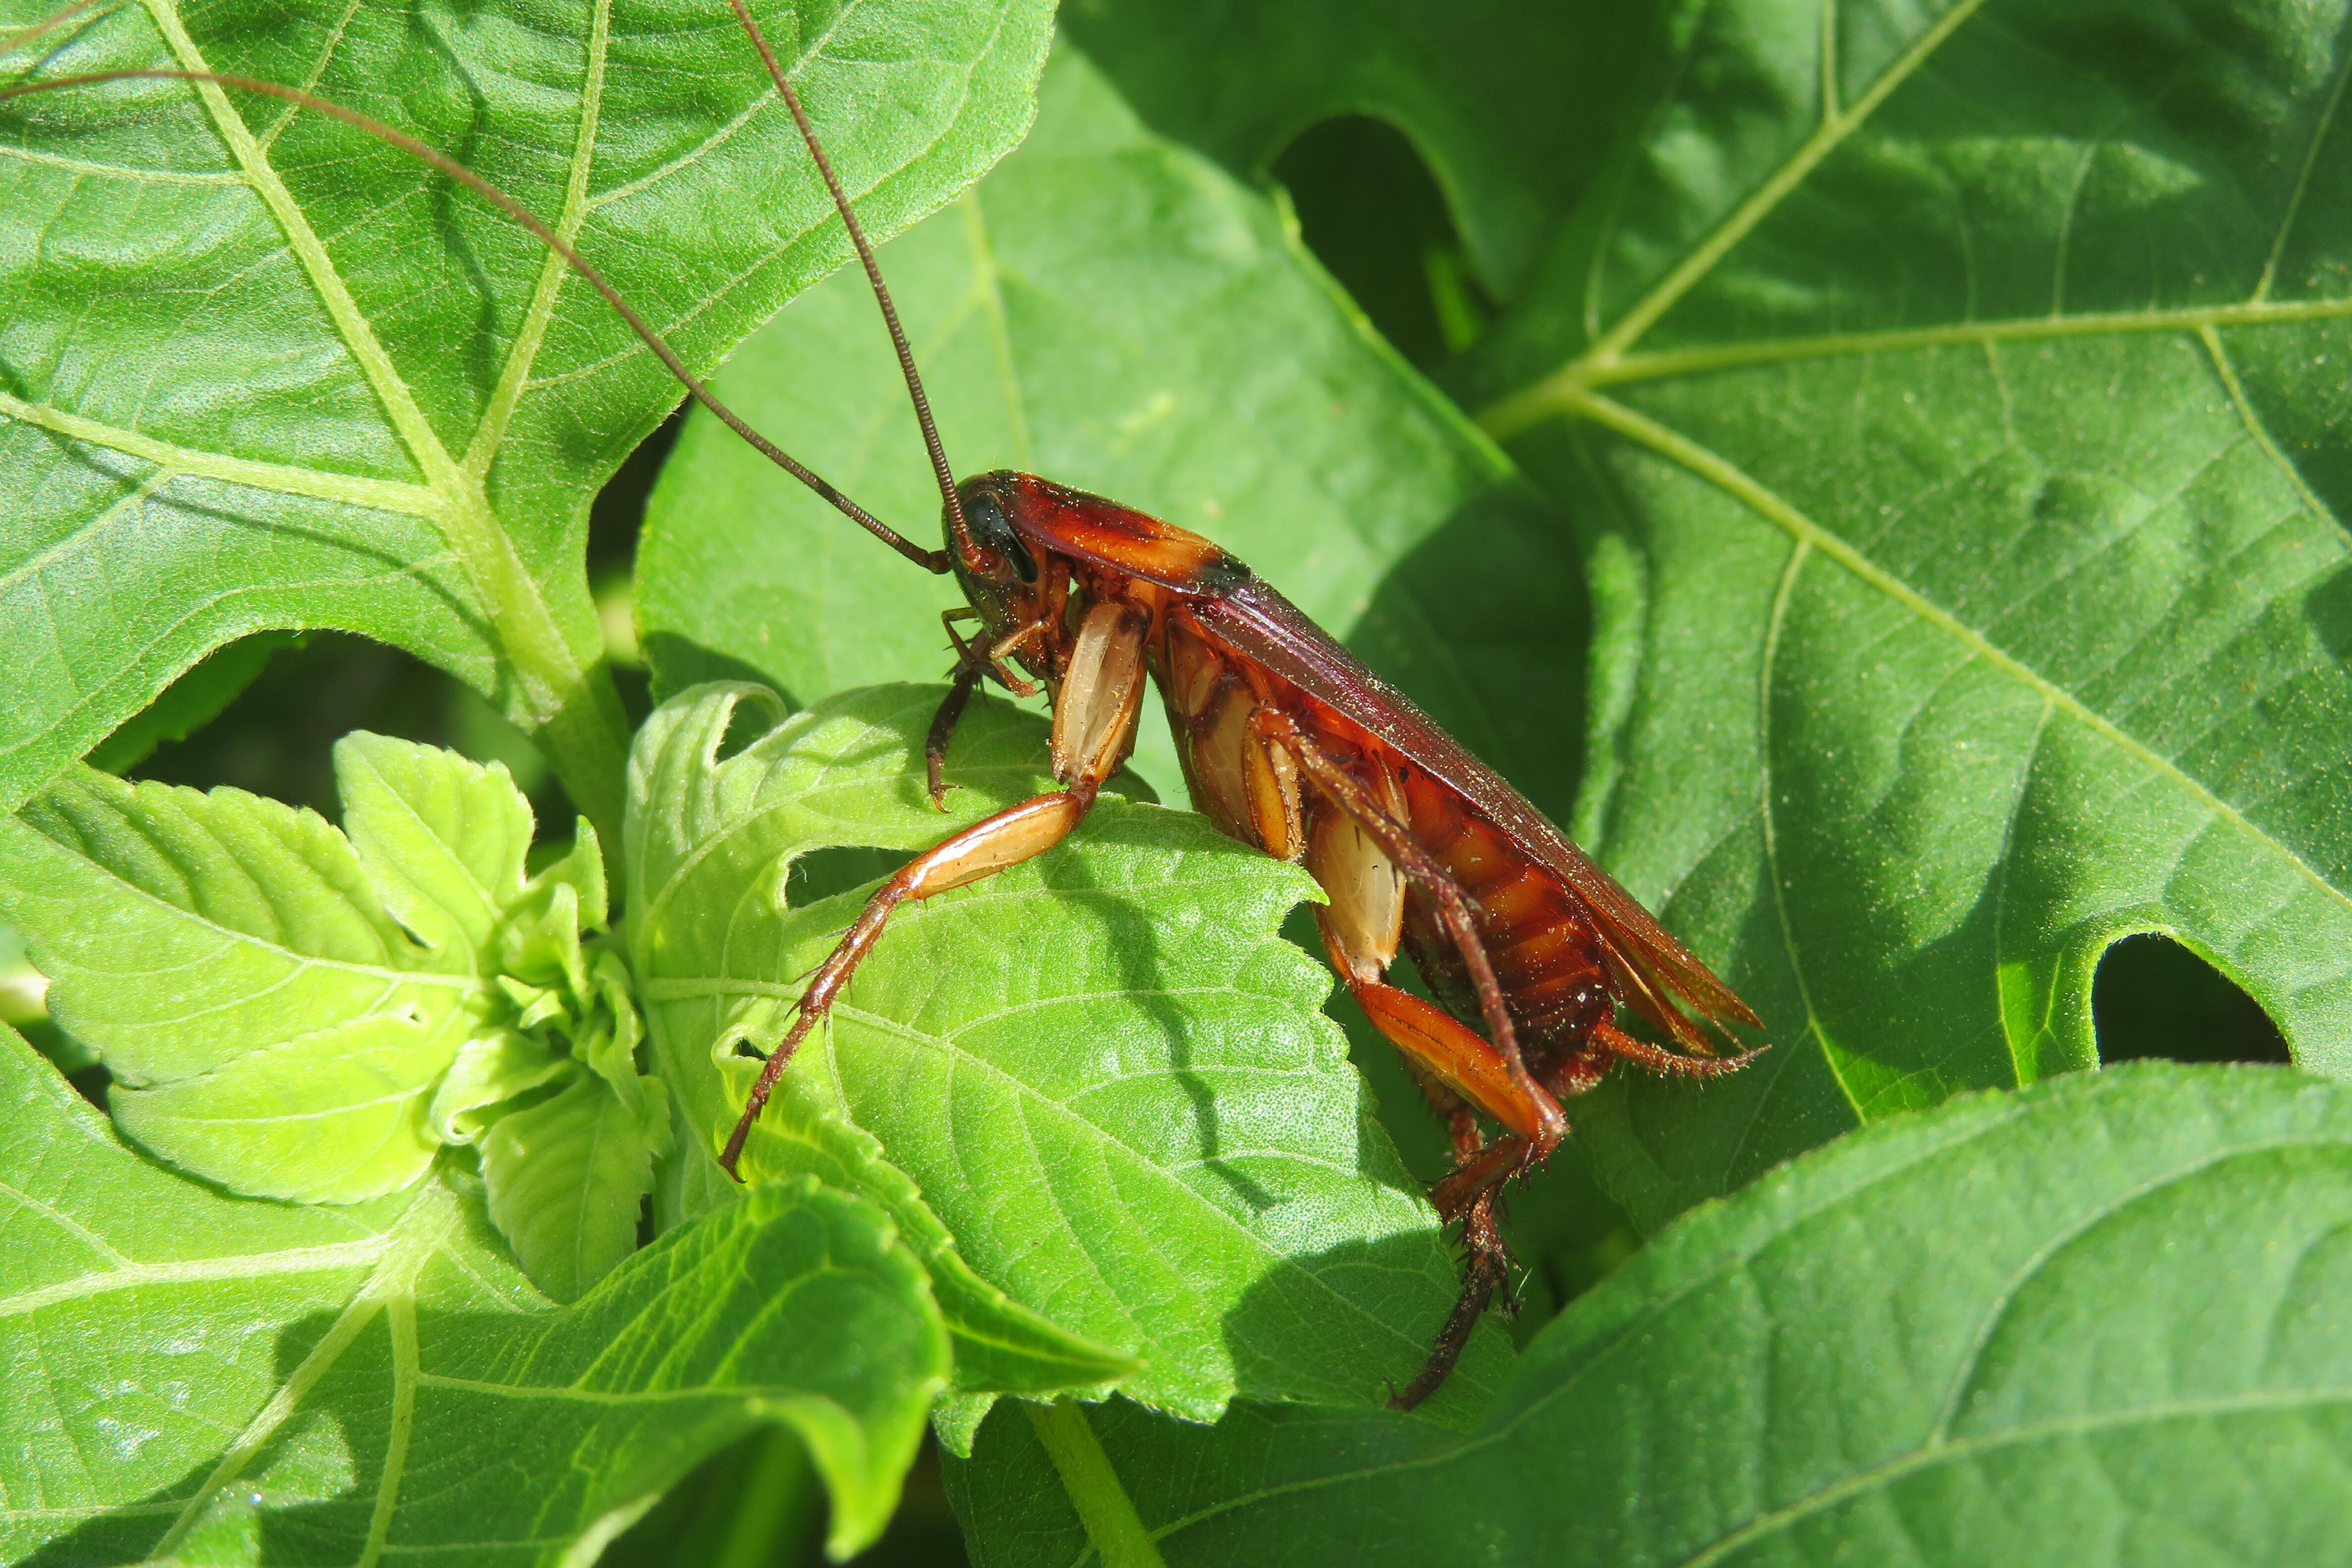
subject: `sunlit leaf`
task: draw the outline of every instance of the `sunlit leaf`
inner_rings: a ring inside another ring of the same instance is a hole
[[[833,1544],[845,1552],[870,1541],[887,1518],[947,1364],[947,1343],[919,1266],[869,1205],[805,1186],[765,1187],[736,1208],[667,1236],[572,1308],[553,1312],[502,1259],[477,1207],[436,1180],[362,1207],[319,1209],[225,1198],[138,1159],[14,1033],[0,1030],[0,1206],[10,1244],[0,1251],[0,1355],[12,1394],[0,1404],[0,1557],[53,1566],[153,1559],[225,1564],[399,1558],[556,1564],[590,1556],[703,1456],[762,1423],[788,1426],[805,1442],[834,1498]]]
[[[1980,1096],[1846,1139],[1680,1222],[1539,1334],[1476,1429],[1458,1436],[1396,1416],[1259,1406],[1238,1410],[1212,1432],[1116,1406],[1095,1413],[1096,1427],[1127,1492],[1171,1566],[1296,1563],[1302,1549],[1348,1563],[1793,1564],[1926,1562],[1958,1568],[2139,1563],[2328,1561],[2352,1550],[2340,1479],[2352,1451],[2352,1347],[2342,1304],[2352,1285],[2352,1092],[2282,1070],[2165,1067],[2066,1079],[2010,1096]],[[980,1568],[1080,1563],[1088,1543],[1025,1421],[997,1415],[950,1480]]]
[[[746,1175],[811,1171],[847,1182],[845,1130],[902,1175],[902,1193],[866,1187],[918,1242],[942,1227],[971,1283],[934,1271],[944,1311],[980,1361],[965,1387],[985,1390],[1001,1350],[963,1331],[963,1304],[982,1280],[1024,1311],[1140,1361],[1118,1386],[1158,1407],[1211,1419],[1234,1395],[1376,1406],[1416,1371],[1459,1286],[1431,1212],[1375,1122],[1339,1032],[1318,1011],[1329,975],[1276,934],[1284,914],[1312,889],[1301,873],[1223,839],[1196,817],[1105,798],[1072,845],[898,914],[834,1013],[834,1028],[803,1044],[746,1155]],[[734,1044],[774,1045],[798,985],[854,916],[866,888],[793,909],[781,898],[791,858],[835,843],[919,848],[1039,787],[1043,727],[993,702],[967,716],[950,757],[950,815],[934,812],[923,791],[922,742],[941,689],[889,685],[841,695],[760,735],[774,699],[759,688],[709,685],[673,698],[643,730],[633,769],[631,946],[662,1064],[685,1109],[688,1159],[708,1165],[758,1069]],[[1433,1414],[1461,1416],[1494,1387],[1503,1344],[1483,1334]],[[1024,1349],[1013,1392],[1050,1391],[1037,1351]],[[1065,1360],[1063,1386],[1110,1382]],[[759,737],[721,758],[730,724]]]

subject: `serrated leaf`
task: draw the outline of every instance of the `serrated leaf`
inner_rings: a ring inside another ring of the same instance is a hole
[[[127,784],[83,768],[0,826],[0,916],[26,932],[65,1028],[98,1050],[114,1076],[110,1102],[121,1127],[152,1154],[239,1193],[310,1202],[355,1202],[415,1184],[444,1144],[477,1142],[509,1103],[575,1072],[578,1083],[484,1149],[490,1213],[537,1282],[562,1300],[576,1296],[632,1248],[652,1151],[668,1137],[667,1105],[633,1061],[641,1029],[616,956],[583,950],[580,922],[604,917],[597,838],[583,821],[574,851],[525,882],[533,817],[504,770],[436,748],[355,733],[334,748],[349,838],[315,815],[240,792]]]
[[[810,1186],[764,1188],[730,1211],[664,1237],[572,1309],[551,1312],[503,1260],[478,1210],[437,1182],[367,1206],[326,1209],[226,1199],[139,1160],[13,1033],[0,1033],[0,1207],[11,1244],[0,1250],[0,1352],[12,1396],[0,1403],[0,1555],[14,1563],[119,1563],[154,1558],[218,1564],[429,1555],[439,1561],[554,1563],[583,1560],[702,1458],[754,1426],[779,1422],[801,1435],[834,1496],[833,1548],[845,1554],[879,1533],[947,1366],[947,1343],[918,1266],[870,1206]]]
[[[1929,1561],[1948,1567],[2333,1561],[2352,1549],[2340,1479],[2352,1448],[2352,1343],[2341,1305],[2352,1285],[2352,1091],[2283,1070],[2143,1066],[1968,1100],[1844,1139],[1677,1223],[1538,1334],[1476,1430],[1458,1436],[1391,1416],[1256,1406],[1206,1432],[1118,1406],[1095,1413],[1101,1442],[1170,1564],[1294,1563],[1301,1542],[1329,1561],[1735,1565]],[[1088,1544],[1025,1422],[996,1416],[950,1484],[981,1568],[1080,1562]]]
[[[11,101],[0,116],[0,488],[13,502],[0,538],[0,648],[17,695],[0,726],[0,807],[12,808],[213,647],[264,627],[339,626],[397,644],[467,680],[537,737],[587,813],[616,826],[625,729],[581,562],[589,497],[680,394],[611,311],[525,233],[419,163],[342,125],[248,93],[170,82],[132,81]],[[324,3],[184,7],[163,0],[88,13],[44,40],[41,74],[157,67],[228,72],[310,89],[454,151],[574,241],[701,370],[849,250],[795,131],[728,11],[682,0],[625,0],[550,17],[494,11],[415,18]],[[869,225],[890,233],[971,182],[1024,129],[1051,11],[1041,0],[996,4],[759,7]],[[47,16],[51,0],[13,0],[0,10],[0,37]]]
[[[126,1124],[137,1129],[153,1106],[160,1152],[229,1186],[278,1197],[341,1201],[393,1190],[421,1176],[433,1154],[423,1123],[431,1086],[480,1017],[469,1004],[482,987],[470,949],[420,947],[394,922],[345,837],[319,817],[237,791],[132,785],[86,769],[67,775],[0,831],[0,916],[25,933],[35,962],[50,978],[51,1009],[65,1029],[100,1051],[125,1096]],[[224,1123],[221,1139],[209,1138],[191,1116]]]
[[[1064,45],[1046,73],[1036,131],[980,188],[885,251],[882,260],[915,343],[948,452],[962,474],[1011,465],[1118,497],[1225,544],[1527,789],[1534,800],[1563,810],[1580,738],[1582,598],[1559,522],[1487,442],[1379,340],[1300,246],[1274,203],[1141,125],[1082,57]],[[949,661],[936,615],[957,601],[949,580],[928,581],[829,510],[793,493],[720,426],[691,416],[651,501],[638,562],[638,610],[660,691],[710,678],[759,678],[803,703],[879,680],[938,680]],[[895,363],[876,334],[864,282],[845,273],[747,343],[719,381],[724,395],[866,506],[929,537],[940,509]],[[1158,704],[1149,702],[1134,767],[1168,801],[1181,801],[1182,780]]]
[[[523,891],[524,863],[535,827],[531,811],[502,764],[477,764],[446,750],[363,733],[345,737],[335,745],[335,768],[346,831],[359,862],[393,917],[428,948],[466,955],[467,967],[477,967]]]
[[[1142,1360],[1119,1386],[1137,1397],[1195,1418],[1213,1418],[1234,1394],[1376,1405],[1416,1370],[1459,1285],[1422,1195],[1377,1126],[1337,1030],[1318,1013],[1328,973],[1277,936],[1283,913],[1313,890],[1301,873],[1223,840],[1197,818],[1106,799],[1070,846],[900,913],[835,1012],[831,1031],[804,1043],[745,1158],[747,1172],[840,1170],[836,1126],[851,1126],[910,1182],[890,1211],[919,1200],[974,1271],[1036,1314]],[[717,750],[755,691],[719,685],[681,694],[647,724],[633,765],[631,947],[664,1069],[684,1102],[697,1157],[707,1159],[731,1124],[757,1065],[733,1054],[736,1040],[775,1041],[795,984],[832,946],[866,890],[793,910],[779,897],[790,857],[829,843],[914,848],[1034,790],[1045,755],[1043,726],[994,702],[967,716],[950,758],[950,815],[943,820],[923,796],[922,743],[940,689],[884,686],[829,699],[720,760]],[[1503,1345],[1482,1333],[1433,1413],[1458,1418],[1491,1388]]]

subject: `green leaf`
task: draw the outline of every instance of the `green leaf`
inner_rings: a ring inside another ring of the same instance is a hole
[[[640,1027],[615,956],[601,954],[593,977],[580,927],[604,920],[604,890],[594,834],[583,822],[575,851],[525,882],[533,817],[501,767],[382,737],[355,733],[334,748],[349,838],[319,817],[230,789],[207,794],[75,769],[0,828],[0,918],[25,931],[63,1028],[97,1051],[113,1075],[109,1104],[126,1133],[157,1156],[240,1193],[309,1202],[354,1202],[414,1185],[445,1143],[484,1143],[489,1212],[541,1288],[569,1301],[633,1247],[653,1151],[669,1131],[657,1085],[642,1083],[632,1057]],[[513,1103],[569,1073],[577,1083],[535,1109]],[[502,1112],[528,1118],[500,1134]]]
[[[958,472],[1015,466],[1118,497],[1211,536],[1238,554],[1541,801],[1564,808],[1580,737],[1582,597],[1557,521],[1490,444],[1386,347],[1305,253],[1276,204],[1140,125],[1083,57],[1065,47],[1046,72],[1036,131],[982,186],[882,254]],[[801,704],[878,680],[938,679],[950,659],[935,617],[958,600],[774,474],[716,423],[690,417],[653,498],[638,560],[638,609],[660,691],[717,677],[772,683]],[[750,418],[883,517],[928,539],[940,510],[902,385],[861,279],[845,273],[789,310],[731,361],[719,386]],[[1134,767],[1170,800],[1181,800],[1181,779],[1158,705],[1150,703]]]
[[[2330,1562],[2352,1550],[2340,1477],[2352,1454],[2352,1346],[2339,1306],[2352,1284],[2352,1092],[2284,1070],[2144,1067],[2061,1079],[2015,1094],[1978,1096],[1850,1137],[1678,1222],[1538,1335],[1475,1430],[1454,1435],[1396,1416],[1267,1406],[1241,1409],[1210,1432],[1118,1406],[1095,1412],[1095,1428],[1136,1508],[1170,1564],[1296,1562],[1301,1542],[1330,1562],[1687,1564],[1931,1562],[1958,1568],[2084,1563]],[[982,1568],[1080,1562],[1087,1544],[1026,1423],[997,1416],[950,1483]]]
[[[438,1181],[363,1207],[326,1209],[226,1199],[139,1160],[15,1035],[0,1031],[0,1198],[11,1243],[0,1257],[0,1355],[10,1368],[11,1397],[0,1403],[0,1558],[25,1564],[118,1563],[152,1558],[226,1564],[428,1555],[444,1562],[583,1562],[700,1458],[757,1425],[778,1423],[799,1434],[833,1493],[833,1549],[844,1555],[879,1533],[947,1366],[947,1343],[917,1263],[869,1205],[809,1186],[765,1187],[736,1208],[662,1238],[573,1308],[551,1312],[501,1258],[477,1208]]]
[[[919,1245],[940,1226],[973,1281],[934,1269],[934,1284],[958,1339],[960,1386],[1030,1393],[1106,1383],[1116,1373],[1064,1363],[992,1385],[1000,1353],[961,1333],[966,1295],[983,1280],[1028,1312],[1143,1362],[1118,1386],[1158,1407],[1207,1420],[1235,1395],[1374,1406],[1415,1372],[1458,1291],[1458,1277],[1420,1192],[1375,1123],[1337,1029],[1318,1014],[1328,972],[1277,936],[1282,915],[1313,888],[1301,873],[1223,839],[1198,818],[1106,798],[1071,844],[972,886],[900,911],[823,1031],[803,1043],[744,1158],[747,1174],[810,1171],[850,1182],[844,1147],[864,1146],[900,1174],[898,1187],[865,1186]],[[950,815],[935,813],[923,792],[922,743],[940,689],[893,685],[838,695],[719,758],[730,725],[745,727],[774,699],[754,687],[702,686],[671,700],[643,730],[632,768],[630,946],[664,1071],[685,1106],[689,1160],[709,1162],[758,1070],[733,1047],[779,1039],[796,985],[830,948],[869,888],[791,909],[781,898],[790,858],[829,844],[919,848],[1041,787],[1045,727],[995,702],[969,713],[950,758]],[[1433,1413],[1459,1420],[1495,1386],[1504,1343],[1491,1329],[1477,1339]]]
[[[398,644],[468,682],[535,737],[586,812],[616,829],[625,731],[582,565],[589,497],[680,394],[611,311],[527,234],[419,163],[346,126],[249,93],[170,82],[130,81],[16,100],[0,109],[0,492],[19,498],[0,533],[0,645],[17,697],[0,724],[0,806],[12,808],[215,647],[265,627],[337,626]],[[208,69],[307,88],[450,150],[568,235],[701,369],[848,253],[793,127],[727,9],[679,0],[625,0],[525,22],[499,11],[354,12],[330,0],[190,7],[161,1],[89,13],[44,40],[41,75],[133,68]],[[900,228],[977,177],[1024,129],[1051,10],[1044,0],[930,5],[758,7],[847,183],[878,233]],[[0,37],[47,16],[51,0],[6,0]]]
[[[1851,1126],[1969,1088],[2016,1083],[2095,1061],[2089,980],[2106,945],[2135,931],[2175,936],[2255,997],[2307,1068],[2352,1068],[2352,823],[2342,759],[2352,744],[2343,366],[2352,348],[2352,198],[2344,183],[2346,42],[2340,10],[2284,13],[2232,1],[2157,14],[2138,5],[1736,4],[1681,6],[1622,86],[1613,169],[1575,209],[1464,388],[1584,533],[1595,600],[1594,736],[1577,825],[1605,862],[1759,1007],[1778,1049],[1754,1069],[1701,1091],[1621,1075],[1577,1110],[1580,1137],[1645,1225]]]
[[[652,1188],[651,1160],[668,1143],[669,1108],[656,1079],[632,1107],[600,1076],[582,1074],[550,1098],[512,1110],[492,1123],[481,1140],[481,1158],[490,1215],[535,1283],[561,1302],[573,1300],[636,1249],[641,1200]]]

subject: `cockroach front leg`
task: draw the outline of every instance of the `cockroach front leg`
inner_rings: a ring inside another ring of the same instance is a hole
[[[1108,602],[1087,612],[1073,648],[1072,671],[1055,710],[1053,736],[1055,775],[1066,786],[995,813],[918,856],[883,883],[829,956],[814,972],[798,1002],[793,1026],[767,1061],[719,1156],[720,1166],[733,1177],[750,1131],[802,1041],[831,1008],[878,940],[891,915],[901,905],[976,882],[1048,851],[1062,841],[1089,811],[1102,782],[1114,773],[1131,749],[1144,675],[1141,638],[1146,622],[1133,612]]]
[[[950,741],[971,694],[988,674],[989,663],[985,655],[975,644],[968,643],[955,629],[954,621],[978,614],[970,609],[942,612],[942,622],[957,652],[959,660],[950,673],[951,687],[936,711],[927,734],[925,753],[928,793],[936,810],[946,811],[945,796],[950,786],[944,777],[945,757]]]

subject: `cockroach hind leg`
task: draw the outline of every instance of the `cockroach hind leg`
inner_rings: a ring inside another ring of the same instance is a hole
[[[1491,1210],[1481,1205],[1482,1213],[1474,1212],[1465,1237],[1473,1249],[1465,1267],[1462,1291],[1421,1369],[1402,1393],[1391,1393],[1388,1407],[1399,1411],[1411,1411],[1442,1385],[1454,1368],[1498,1287],[1508,1293],[1508,1254],[1493,1225]]]
[[[1686,1077],[1703,1080],[1722,1076],[1744,1068],[1770,1047],[1768,1042],[1730,1057],[1698,1056],[1670,1051],[1631,1037],[1607,1022],[1595,1027],[1591,1037],[1594,1043],[1612,1054],[1662,1077]]]

